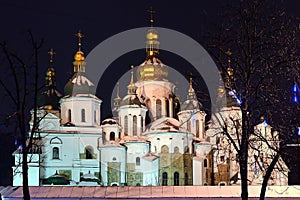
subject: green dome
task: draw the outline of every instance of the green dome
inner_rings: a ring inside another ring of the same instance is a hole
[[[57,90],[53,89],[49,89],[39,95],[37,99],[37,106],[40,107],[47,107],[47,109],[52,110],[50,109],[57,110],[59,109],[59,101],[61,97],[61,95]]]
[[[85,76],[85,73],[81,72],[77,72],[79,73],[75,73],[65,86],[64,91],[65,95],[68,96],[75,96],[78,94],[95,94],[95,87],[93,83]]]
[[[142,104],[139,99],[137,95],[135,94],[128,94],[130,95],[126,95],[122,100],[121,99],[120,106],[132,105],[136,105],[140,107],[141,107]]]

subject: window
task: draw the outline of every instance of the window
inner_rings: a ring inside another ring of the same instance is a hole
[[[185,185],[188,185],[188,173],[185,173]]]
[[[187,123],[187,131],[191,132],[189,131],[191,131],[191,122],[189,120]]]
[[[199,137],[199,120],[196,120],[196,137]]]
[[[156,119],[161,118],[162,108],[161,104],[162,104],[160,99],[157,99],[156,102]]]
[[[71,122],[72,118],[71,117],[71,109],[68,109],[68,122]]]
[[[128,134],[128,117],[127,114],[124,118],[124,131],[126,137]]]
[[[221,156],[220,159],[221,162],[224,162],[225,161],[225,157],[223,156]]]
[[[97,113],[95,109],[94,114],[94,121],[96,124],[97,120]]]
[[[115,133],[114,132],[110,132],[110,141],[114,141],[115,139]]]
[[[169,147],[167,145],[163,145],[161,148],[161,153],[169,153]]]
[[[104,131],[102,134],[102,140],[103,144],[106,144],[106,133]]]
[[[52,150],[52,159],[59,159],[59,148],[58,147],[54,147]]]
[[[85,158],[88,159],[93,159],[93,148],[90,146],[89,146],[85,148]]]
[[[133,136],[137,136],[137,116],[134,115],[133,118]]]
[[[140,157],[136,157],[136,166],[140,166]]]
[[[169,103],[168,99],[165,99],[165,103],[166,113],[166,117],[170,117],[169,112]]]
[[[85,109],[81,109],[81,122],[85,122],[86,121],[85,116]]]
[[[162,177],[162,186],[167,186],[168,184],[168,176],[167,172],[163,172]]]
[[[176,145],[176,147],[174,147],[174,153],[177,154],[179,153],[179,149]]]
[[[141,126],[141,131],[143,131],[143,117],[141,115],[141,121],[140,128]]]
[[[176,172],[174,174],[174,186],[179,186],[179,174],[180,173]]]
[[[206,159],[204,159],[204,168],[207,168],[208,166],[208,160]]]

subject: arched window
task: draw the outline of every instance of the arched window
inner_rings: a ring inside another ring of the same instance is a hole
[[[206,159],[204,159],[204,168],[207,168],[208,166],[208,160]]]
[[[85,122],[86,121],[85,116],[85,109],[81,109],[81,122]]]
[[[114,141],[115,139],[115,133],[114,132],[110,132],[110,141]]]
[[[137,117],[135,114],[133,117],[133,136],[137,136]]]
[[[167,145],[163,145],[161,148],[161,153],[169,153],[169,147]]]
[[[88,159],[93,159],[93,148],[91,146],[87,146],[85,149],[85,158]]]
[[[53,147],[52,152],[52,159],[59,159],[59,148],[57,147]]]
[[[106,133],[104,131],[102,134],[102,140],[103,144],[106,144]]]
[[[136,166],[140,166],[140,157],[136,157]]]
[[[189,120],[187,123],[187,129],[190,133],[191,129],[191,122]]]
[[[156,119],[157,119],[161,118],[162,110],[162,104],[160,99],[157,99],[156,102]]]
[[[141,133],[143,130],[143,117],[141,115],[141,123],[140,125],[141,129]]]
[[[162,186],[167,186],[168,184],[168,176],[167,172],[163,172],[162,177]]]
[[[199,137],[199,120],[196,120],[196,137]]]
[[[128,117],[127,114],[124,118],[124,131],[126,137],[128,134]]]
[[[174,149],[174,153],[177,154],[179,153],[179,147],[175,146]]]
[[[180,173],[176,172],[174,174],[174,186],[179,186],[179,174]]]
[[[71,122],[72,118],[71,117],[71,109],[68,109],[68,122]]]
[[[166,117],[170,117],[169,112],[169,101],[166,97],[165,102],[166,116]]]

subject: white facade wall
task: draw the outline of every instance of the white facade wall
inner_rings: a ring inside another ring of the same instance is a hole
[[[129,136],[133,136],[133,117],[136,116],[137,118],[137,136],[140,136],[144,130],[145,126],[145,118],[147,110],[146,108],[139,107],[136,105],[130,106],[126,105],[119,108],[119,121],[122,127],[123,127],[122,132],[122,137],[126,135],[126,134]],[[125,133],[125,116],[127,116],[128,122],[128,133]]]
[[[64,124],[68,122],[72,123],[77,126],[92,126],[96,125],[100,126],[100,117],[101,113],[100,112],[101,100],[99,99],[94,98],[86,96],[73,96],[75,97],[62,98],[61,101],[61,124]],[[85,111],[85,116],[83,121],[82,117],[82,109],[86,110]],[[70,121],[69,116],[69,108],[71,111],[71,121]]]
[[[101,172],[102,182],[104,186],[107,186],[108,182],[108,175],[107,177],[108,169],[108,162],[120,162],[120,177],[121,179],[119,184],[127,182],[126,181],[126,156],[126,148],[122,146],[104,146],[99,148],[100,155],[101,161],[100,168]]]
[[[174,153],[174,148],[177,147],[179,148],[179,153],[183,154],[186,146],[187,147],[189,148],[190,154],[192,151],[192,144],[193,134],[189,133],[171,132],[162,132],[160,133],[148,133],[147,135],[149,138],[150,143],[151,141],[151,152],[158,153],[162,152],[161,151],[162,146],[166,145],[167,147],[168,145],[169,151],[170,153]]]

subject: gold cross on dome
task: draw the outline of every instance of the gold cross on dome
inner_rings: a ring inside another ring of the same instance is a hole
[[[152,28],[154,22],[153,15],[155,13],[156,13],[152,8],[151,6],[149,10],[146,11],[150,14],[150,22]]]
[[[53,58],[56,53],[53,49],[54,48],[51,48],[48,53],[50,57],[50,63],[53,63]]]
[[[82,46],[81,41],[81,39],[85,36],[81,33],[80,29],[77,34],[74,35],[78,38],[78,45],[80,51],[81,49],[81,44]]]

